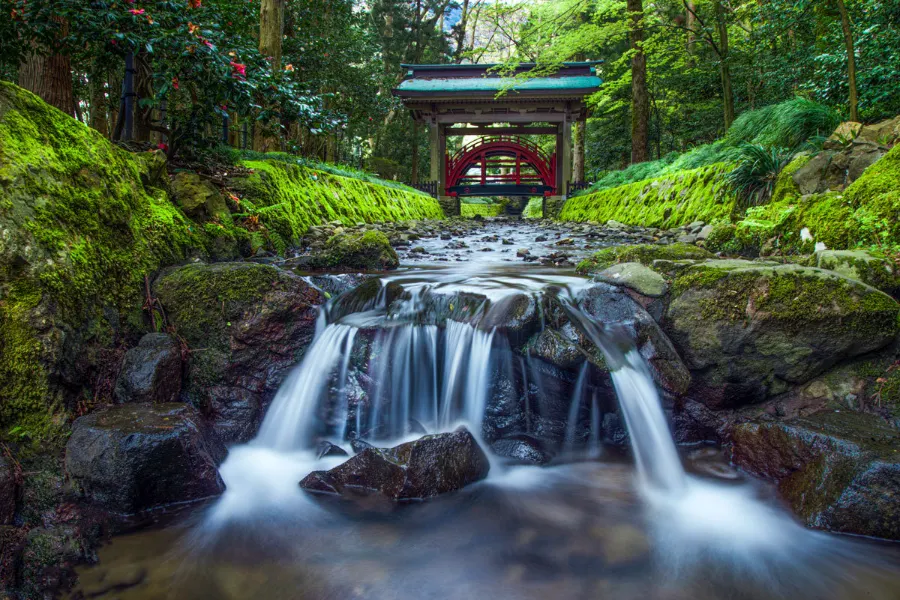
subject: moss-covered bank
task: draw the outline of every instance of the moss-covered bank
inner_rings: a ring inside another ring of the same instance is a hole
[[[505,209],[505,205],[501,204],[477,204],[461,203],[460,207],[461,211],[460,217],[469,218],[476,216],[489,217],[496,217],[502,215]]]
[[[155,152],[134,156],[113,146],[99,134],[15,86],[0,81],[0,427],[4,433],[15,424],[13,435],[50,436],[62,424],[61,413],[91,399],[80,391],[98,371],[104,358],[100,348],[113,346],[129,328],[141,328],[142,283],[144,275],[196,253],[204,254],[212,237],[185,217],[158,186],[163,157]]]
[[[297,244],[309,227],[333,221],[351,225],[361,222],[367,223],[424,219],[440,219],[445,216],[437,200],[425,194],[398,188],[390,188],[357,179],[335,175],[280,161],[255,161],[241,163],[253,171],[249,177],[231,180],[232,188],[240,197],[240,209],[249,217],[256,217],[264,226],[263,232],[276,250],[282,251],[288,245]]]
[[[730,170],[730,165],[719,163],[711,166],[678,172],[654,179],[634,183],[574,197],[567,201],[559,217],[562,221],[583,221],[603,223],[609,220],[615,220],[625,224],[652,227],[670,228],[685,225],[695,221],[711,222],[731,219],[739,202],[722,176]]]
[[[851,249],[863,246],[900,244],[900,146],[896,146],[882,158],[866,169],[862,176],[842,191],[833,191],[820,194],[802,195],[793,179],[794,174],[811,160],[809,156],[800,155],[780,174],[771,202],[764,206],[752,208],[734,226],[722,228],[711,240],[711,250],[752,255],[776,251],[787,253],[811,252],[815,244],[820,243],[831,249]]]

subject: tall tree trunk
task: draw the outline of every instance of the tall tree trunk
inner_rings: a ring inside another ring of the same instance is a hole
[[[412,151],[411,174],[411,183],[414,185],[419,182],[418,174],[419,168],[419,146],[418,142],[419,134],[419,125],[418,121],[413,121],[412,130]]]
[[[573,179],[578,182],[585,182],[585,143],[586,123],[583,121],[576,121],[573,130]]]
[[[260,27],[259,50],[265,56],[270,57],[271,68],[276,75],[281,72],[282,46],[284,31],[285,7],[285,0],[262,0],[260,10]],[[266,125],[262,123],[257,123],[254,136],[254,149],[258,151],[265,151],[276,145],[277,141],[266,135]]]
[[[90,111],[90,126],[107,138],[109,134],[108,107],[105,92],[105,82],[101,80],[97,76],[93,76],[90,82],[91,88]]]
[[[735,118],[735,112],[731,73],[730,72],[730,60],[729,39],[723,4],[720,0],[714,0],[714,6],[719,43],[720,72],[723,98],[725,129],[729,129]]]
[[[632,63],[632,164],[648,161],[649,119],[649,97],[647,83],[647,75],[646,56],[643,50],[643,41],[644,37],[642,0],[627,0],[627,7],[630,17],[631,47],[634,52]]]
[[[686,51],[687,53],[686,64],[689,68],[694,66],[694,60],[696,41],[696,37],[694,32],[696,25],[696,7],[694,2],[690,0],[686,2],[686,16],[685,14],[687,33]]]
[[[46,102],[69,115],[74,115],[75,109],[71,63],[69,57],[52,50],[46,56],[35,47],[20,65],[18,82],[19,86],[37,95]],[[53,18],[60,24],[61,28],[58,37],[63,37],[67,35],[68,23],[59,18]]]
[[[855,58],[855,51],[854,42],[849,15],[844,0],[837,0],[838,9],[840,13],[848,61],[849,98],[850,108],[850,121],[859,121],[858,104],[857,76]]]
[[[466,47],[466,30],[468,22],[469,12],[469,0],[464,0],[461,9],[461,18],[457,25],[457,29],[455,33],[456,37],[456,48],[454,52],[454,62],[458,64],[462,62],[462,55]]]

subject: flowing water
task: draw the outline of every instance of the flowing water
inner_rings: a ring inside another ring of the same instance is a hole
[[[628,599],[900,598],[900,556],[897,546],[815,532],[802,527],[775,499],[771,489],[732,471],[716,449],[695,449],[682,456],[674,443],[650,368],[622,324],[600,323],[579,304],[590,282],[560,271],[480,265],[476,268],[416,268],[374,281],[368,295],[358,293],[332,301],[314,343],[278,392],[254,441],[231,449],[220,470],[228,490],[211,504],[162,517],[158,526],[117,538],[100,552],[99,565],[81,570],[80,592],[86,596],[144,600],[169,598],[248,599],[440,599],[617,598]],[[552,466],[514,466],[491,453],[492,469],[486,481],[429,502],[395,505],[372,496],[351,501],[306,495],[297,484],[309,471],[336,466],[342,459],[315,457],[316,443],[326,439],[349,450],[351,440],[364,439],[379,446],[457,427],[462,422],[490,448],[490,439],[514,431],[533,438],[555,436],[561,450]],[[585,336],[602,354],[630,439],[630,454],[603,446],[601,424],[615,407],[604,406],[604,387],[590,361],[566,375],[519,351],[516,323],[529,305],[544,327],[565,314],[575,336]],[[546,298],[555,298],[563,312],[554,315]]]

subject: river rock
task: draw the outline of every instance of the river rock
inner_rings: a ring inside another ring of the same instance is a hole
[[[5,457],[0,456],[0,526],[12,523],[16,510],[16,506],[19,490],[19,484],[13,464]]]
[[[666,315],[666,330],[692,374],[691,396],[713,408],[741,405],[765,400],[806,382],[839,362],[881,348],[897,336],[899,304],[887,295],[869,286],[828,271],[794,265],[761,266],[747,261],[708,261],[681,271],[673,286],[673,297]]]
[[[519,463],[543,465],[553,460],[554,453],[547,448],[547,444],[543,441],[527,434],[517,434],[512,436],[497,440],[491,444],[492,451],[498,455]]]
[[[215,432],[226,442],[248,441],[256,434],[264,409],[271,400],[290,368],[297,364],[314,336],[318,307],[324,300],[322,293],[293,273],[271,266],[252,263],[197,263],[171,270],[159,277],[152,289],[162,303],[170,322],[189,346],[189,368],[185,389],[187,397],[197,406],[209,406]]]
[[[221,493],[225,487],[217,472],[217,464],[224,458],[225,450],[221,443],[211,434],[197,411],[189,405],[178,403],[159,404],[128,404],[99,410],[76,420],[66,446],[65,469],[68,477],[83,496],[116,512],[129,513],[173,503],[201,499]]]
[[[173,402],[178,400],[182,384],[182,359],[180,346],[172,336],[162,333],[150,333],[142,337],[138,346],[126,352],[115,387],[115,397],[120,403],[135,402]]]
[[[208,180],[195,173],[185,172],[179,172],[173,176],[170,186],[175,201],[187,215],[196,218],[211,218],[225,214],[230,220],[230,214],[225,200],[220,190]]]
[[[638,350],[648,364],[655,382],[666,391],[678,396],[682,395],[687,391],[691,381],[691,375],[672,343],[653,317],[636,301],[622,289],[603,283],[598,283],[581,293],[578,298],[582,310],[597,324],[625,329],[635,342]],[[599,351],[591,344],[585,348],[590,355],[598,355]]]
[[[299,483],[301,487],[311,492],[338,494],[351,494],[355,492],[378,493],[396,501],[428,498],[458,490],[465,486],[485,478],[489,470],[488,459],[473,436],[464,427],[454,432],[425,436],[418,440],[387,449],[367,448],[344,463],[328,471],[317,471],[310,474]]]
[[[733,460],[736,465],[753,474],[775,481],[780,492],[791,505],[795,513],[810,526],[841,532],[900,540],[900,458],[896,449],[900,444],[900,433],[879,416],[848,411],[829,411],[803,418],[780,422],[755,421],[737,426],[733,433]]]
[[[814,253],[811,258],[812,266],[834,271],[846,277],[860,281],[895,297],[900,297],[900,267],[893,258],[878,256],[864,250],[825,250]]]
[[[711,253],[692,244],[679,243],[671,244],[647,244],[610,246],[599,251],[578,265],[577,271],[584,274],[598,273],[618,263],[627,262],[636,262],[646,265],[652,265],[655,260],[679,261],[684,260],[702,260],[714,257]]]
[[[396,252],[392,247],[389,239],[383,232],[371,230],[363,233],[349,232],[338,233],[328,239],[322,251],[314,256],[314,267],[321,268],[356,269],[367,271],[379,271],[399,268],[399,258]]]
[[[602,271],[596,276],[597,280],[606,282],[614,285],[627,287],[645,296],[658,299],[666,294],[668,287],[663,277],[652,269],[640,263],[634,262],[627,262],[614,265]]]

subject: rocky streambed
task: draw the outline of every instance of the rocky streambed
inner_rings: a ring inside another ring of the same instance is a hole
[[[96,566],[82,570],[77,595],[109,598],[390,597],[578,597],[594,589],[620,597],[719,598],[741,588],[748,597],[895,597],[899,576],[890,547],[872,564],[870,547],[851,545],[829,555],[823,538],[796,533],[808,557],[781,571],[780,539],[749,553],[775,578],[769,582],[742,572],[745,566],[719,563],[692,558],[692,578],[675,586],[665,563],[675,556],[666,539],[737,560],[713,532],[658,531],[662,523],[681,524],[680,500],[656,515],[634,487],[629,434],[611,375],[616,369],[573,312],[570,297],[590,322],[621,332],[646,363],[690,471],[707,481],[751,486],[772,507],[776,494],[808,528],[900,540],[900,381],[895,365],[900,304],[868,283],[870,271],[839,255],[770,260],[721,259],[702,247],[713,231],[702,222],[674,230],[492,219],[484,220],[313,227],[295,256],[286,259],[260,254],[244,263],[194,263],[163,271],[149,285],[170,332],[149,334],[124,353],[115,384],[116,404],[77,419],[66,448],[65,479],[25,489],[26,499],[45,510],[44,526],[4,547],[23,549],[27,576],[64,585],[68,566],[94,557],[86,540],[131,526],[137,513],[158,520],[161,509],[220,495],[211,507],[178,513],[173,525],[115,538]],[[293,460],[260,446],[260,426],[286,388],[320,399],[306,406],[309,455]],[[336,356],[327,363],[321,339],[327,323],[345,328],[332,331]],[[299,362],[322,365],[319,379],[299,379],[293,369]],[[866,586],[826,575],[832,569],[865,575]],[[4,465],[8,490],[20,494],[12,465]],[[714,502],[742,507],[747,494]],[[467,421],[471,431],[455,431],[457,419]],[[402,502],[432,498],[416,508]]]

